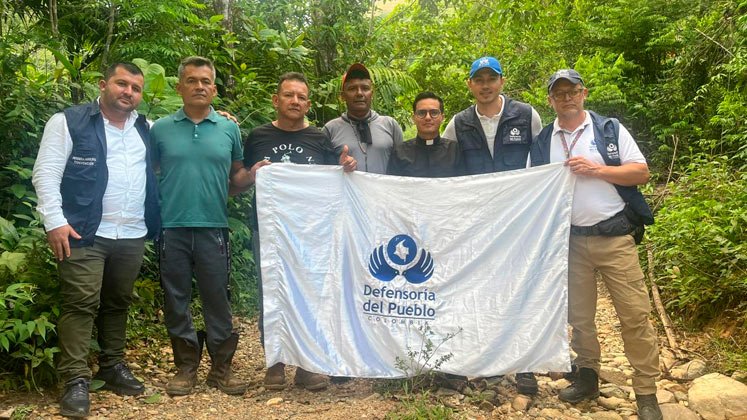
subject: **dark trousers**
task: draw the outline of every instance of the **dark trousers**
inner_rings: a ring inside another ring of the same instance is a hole
[[[122,361],[124,355],[128,309],[132,299],[133,285],[141,267],[144,251],[144,239],[120,239],[116,240],[96,237],[93,246],[71,249],[71,256],[59,263],[61,303],[61,314],[57,325],[59,337],[60,354],[57,370],[63,382],[80,377],[90,379],[91,371],[87,363],[93,326],[95,322],[98,333],[97,339],[101,352],[99,356],[99,367],[110,367]]]
[[[197,347],[198,339],[193,325],[190,307],[192,292],[192,278],[195,278],[201,302],[207,335],[207,344],[212,347],[217,346],[232,335],[232,317],[228,287],[229,283],[230,252],[228,243],[228,230],[223,228],[169,228],[163,230],[160,241],[160,261],[161,281],[165,296],[165,323],[170,337],[185,339]]]

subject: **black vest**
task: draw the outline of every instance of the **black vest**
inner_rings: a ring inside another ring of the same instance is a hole
[[[597,149],[608,166],[621,166],[618,141],[619,133],[619,123],[617,119],[604,117],[592,111],[587,111],[591,116],[595,142]],[[654,223],[654,216],[644,197],[636,186],[624,186],[613,184],[621,198],[634,212],[638,216],[638,220],[632,220],[639,225],[643,224],[650,225]],[[552,123],[544,127],[532,143],[530,152],[531,166],[537,166],[546,164],[550,162],[550,145],[554,124]]]
[[[62,209],[67,222],[81,236],[80,240],[70,238],[71,247],[91,246],[102,218],[102,201],[108,181],[108,175],[106,141],[103,118],[97,102],[94,102],[65,109],[64,112],[69,133],[74,144],[64,171],[61,183]],[[136,121],[135,126],[146,147],[146,183],[145,222],[148,229],[147,238],[153,238],[160,228],[160,219],[156,178],[151,162],[149,126],[144,116],[140,115]]]
[[[461,149],[466,174],[476,174],[498,172],[525,168],[533,133],[531,132],[532,114],[532,109],[530,105],[504,97],[505,103],[502,115],[496,133],[494,145],[494,153],[492,157],[489,150],[486,137],[481,125],[474,105],[458,113],[455,117],[455,133]]]

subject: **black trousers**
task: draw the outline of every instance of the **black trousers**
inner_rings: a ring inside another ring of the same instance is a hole
[[[161,283],[165,294],[165,321],[168,332],[171,337],[186,339],[197,347],[198,341],[193,324],[190,308],[192,292],[192,279],[195,278],[201,302],[207,335],[207,345],[217,346],[230,337],[232,330],[232,317],[229,292],[230,253],[227,228],[167,228],[162,231],[159,248],[160,258]]]

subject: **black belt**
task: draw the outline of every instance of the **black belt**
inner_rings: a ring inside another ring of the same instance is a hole
[[[636,227],[625,214],[624,215],[624,210],[609,218],[591,226],[576,226],[572,225],[570,230],[572,235],[587,236],[621,236],[626,235],[634,231]]]
[[[570,231],[572,235],[587,236],[599,236],[600,234],[599,229],[597,225],[589,226],[579,226],[571,225]]]

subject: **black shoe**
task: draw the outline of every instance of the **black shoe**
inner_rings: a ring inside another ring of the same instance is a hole
[[[90,406],[89,393],[89,384],[87,379],[83,378],[76,378],[69,381],[65,384],[64,392],[60,402],[60,415],[68,417],[85,417],[89,415]]]
[[[649,395],[636,395],[636,403],[638,408],[637,412],[639,420],[662,420],[663,416],[659,406],[657,398],[655,394],[651,394]]]
[[[102,389],[109,390],[119,395],[138,395],[144,392],[144,386],[140,381],[135,378],[127,366],[122,361],[112,367],[106,368],[101,368],[94,378],[95,379],[104,381],[105,383]]]
[[[523,373],[517,373],[515,376],[517,390],[520,394],[529,395],[535,395],[538,391],[538,386],[537,381],[533,373],[529,372]]]
[[[337,385],[344,384],[348,382],[353,379],[352,377],[338,376],[333,376],[330,378],[330,382]]]
[[[598,374],[592,368],[582,368],[579,369],[577,377],[573,381],[571,385],[560,391],[558,396],[560,400],[572,403],[577,403],[586,400],[595,399],[599,397],[599,381]]]

